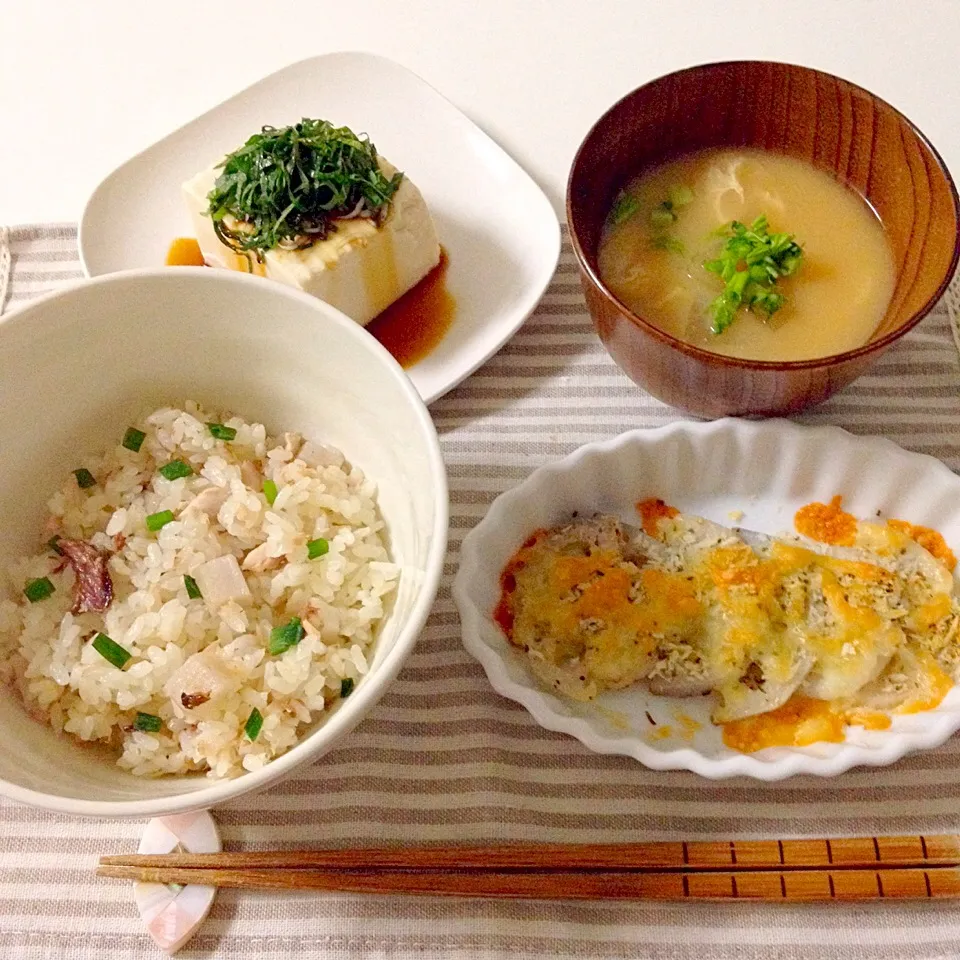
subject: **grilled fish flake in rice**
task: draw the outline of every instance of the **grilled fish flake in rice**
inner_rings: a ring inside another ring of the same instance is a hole
[[[83,465],[89,476],[72,474],[50,501],[45,537],[55,533],[47,549],[12,566],[8,599],[0,599],[0,675],[18,690],[30,714],[81,740],[103,740],[115,748],[119,766],[144,777],[202,771],[213,777],[231,777],[258,768],[294,745],[306,724],[319,720],[366,671],[380,621],[399,572],[387,553],[373,485],[337,451],[288,432],[272,440],[262,425],[188,406],[155,410],[106,455]],[[327,549],[310,560],[307,544],[322,538]],[[261,724],[248,724],[258,710]]]
[[[656,695],[681,696],[714,693],[713,723],[724,725],[725,742],[741,750],[842,738],[844,726],[877,711],[904,712],[934,708],[960,675],[960,608],[951,572],[956,560],[938,532],[897,520],[881,523],[862,521],[843,511],[838,497],[828,504],[809,504],[796,514],[797,535],[780,538],[725,527],[654,500],[638,502],[639,529],[606,515],[578,520],[552,531],[538,531],[505,568],[497,618],[510,640],[526,652],[537,676],[558,693],[581,701],[641,681]]]

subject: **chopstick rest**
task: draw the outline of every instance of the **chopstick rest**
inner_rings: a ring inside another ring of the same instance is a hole
[[[171,955],[183,946],[199,928],[213,904],[217,890],[216,885],[195,880],[179,883],[163,880],[153,882],[137,876],[133,897],[150,935],[159,948]],[[218,829],[209,811],[153,819],[148,822],[138,848],[140,855],[180,853],[217,854],[222,848]]]

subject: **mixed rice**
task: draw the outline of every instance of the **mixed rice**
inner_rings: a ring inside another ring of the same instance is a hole
[[[263,426],[186,405],[186,409],[162,408],[118,435],[118,445],[103,457],[82,462],[49,502],[50,521],[37,540],[45,547],[9,570],[9,599],[0,599],[0,675],[16,688],[32,715],[83,741],[105,741],[118,750],[117,764],[135,774],[149,776],[204,771],[217,779],[255,770],[293,746],[304,729],[350,693],[368,669],[376,628],[399,574],[386,549],[373,485],[336,450],[289,433],[270,439]]]

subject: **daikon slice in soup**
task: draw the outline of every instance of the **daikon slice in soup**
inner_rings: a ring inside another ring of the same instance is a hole
[[[864,198],[809,163],[783,155],[751,149],[721,149],[686,156],[641,174],[621,191],[606,222],[598,253],[600,277],[612,292],[635,313],[667,333],[703,349],[733,357],[765,361],[798,361],[833,355],[865,344],[880,324],[893,293],[895,276],[894,260],[882,224]]]

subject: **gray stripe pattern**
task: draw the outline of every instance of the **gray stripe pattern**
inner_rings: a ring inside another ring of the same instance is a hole
[[[951,831],[960,827],[960,740],[886,768],[855,770],[829,781],[805,776],[770,785],[741,780],[712,783],[685,772],[650,772],[628,758],[594,755],[573,739],[540,729],[521,707],[497,696],[460,644],[450,585],[462,539],[496,496],[542,464],[584,443],[678,419],[677,413],[633,387],[600,347],[583,308],[571,249],[566,242],[557,274],[540,307],[511,342],[462,386],[432,406],[451,479],[451,547],[436,607],[414,654],[381,703],[339,749],[268,792],[216,810],[227,848],[255,849],[331,845],[504,840],[591,841],[779,837]],[[787,906],[503,903],[407,898],[236,893],[223,891],[202,930],[180,956],[203,958],[470,958],[657,958],[695,960],[912,960],[960,956],[960,904],[791,905]],[[98,855],[134,850],[142,825],[69,820],[0,800],[0,952],[15,957],[124,960],[155,955],[125,885],[96,880],[91,873]],[[856,384],[800,421],[837,424],[859,434],[880,434],[960,469],[960,371],[946,302]],[[72,224],[11,229],[8,307],[80,278]],[[960,291],[949,301],[960,313]]]

